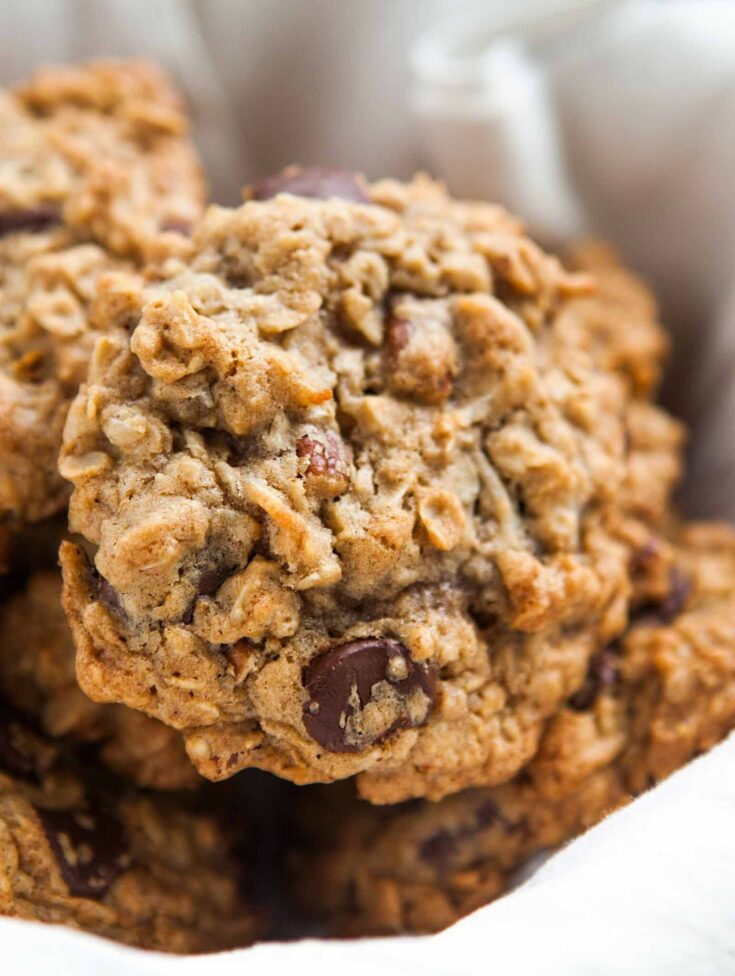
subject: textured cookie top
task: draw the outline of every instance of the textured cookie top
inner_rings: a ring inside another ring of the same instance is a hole
[[[94,339],[108,324],[95,315],[93,297],[99,276],[142,259],[143,252],[170,248],[199,215],[203,204],[203,186],[196,155],[186,136],[186,122],[177,99],[164,77],[155,68],[134,62],[101,63],[90,66],[42,69],[25,85],[12,92],[0,92],[0,519],[36,520],[59,510],[67,497],[55,466],[66,409],[84,376]]]
[[[188,811],[183,804],[125,790],[55,743],[45,739],[16,714],[0,704],[0,914],[69,925],[138,946],[176,952],[212,951],[250,943],[261,927],[259,916],[239,897],[240,865],[229,852],[229,838],[212,815]],[[83,768],[89,773],[86,781],[76,770]]]
[[[0,233],[62,225],[75,231],[81,240],[92,240],[119,254],[139,254],[161,230],[188,230],[200,214],[204,190],[198,160],[186,138],[188,126],[179,97],[160,70],[144,62],[109,62],[42,68],[27,82],[0,98],[0,145],[3,151],[0,172]]]
[[[384,797],[458,788],[469,765],[477,778],[506,776],[534,742],[539,720],[582,678],[596,633],[620,627],[627,582],[625,547],[610,540],[621,511],[657,516],[677,471],[678,429],[647,403],[665,347],[650,302],[594,299],[594,279],[567,271],[526,237],[520,224],[496,206],[456,202],[429,179],[368,185],[345,174],[294,172],[254,188],[251,200],[236,211],[212,207],[194,233],[188,257],[168,260],[156,282],[121,278],[110,294],[110,317],[125,314],[131,329],[98,342],[87,384],[68,416],[61,470],[74,484],[71,524],[96,546],[96,583],[67,551],[67,606],[76,632],[81,682],[91,696],[125,701],[187,731],[190,753],[206,776],[224,776],[247,764],[261,764],[296,779],[333,778],[380,766],[382,777],[398,770]],[[636,431],[646,429],[653,413],[660,420],[662,460],[649,468],[660,487],[651,497],[631,475]]]

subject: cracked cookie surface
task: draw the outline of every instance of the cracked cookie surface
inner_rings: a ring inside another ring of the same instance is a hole
[[[119,282],[110,314],[119,314],[119,292],[124,292],[131,333],[103,336],[67,422],[60,470],[74,485],[70,523],[94,548],[93,567],[79,548],[64,546],[65,605],[76,640],[78,680],[92,699],[125,703],[183,731],[190,756],[202,774],[217,780],[256,765],[300,783],[359,776],[360,791],[378,803],[506,781],[534,753],[543,723],[583,681],[592,650],[623,630],[630,587],[625,519],[660,519],[679,469],[681,429],[651,403],[665,346],[650,295],[606,252],[588,248],[577,258],[596,272],[571,272],[528,240],[519,222],[496,206],[452,200],[432,181],[366,183],[345,173],[292,171],[256,187],[240,209],[211,208],[192,236],[190,251],[161,264],[156,280]]]
[[[100,62],[87,65],[41,69],[26,83],[10,91],[0,91],[0,521],[20,523],[45,518],[62,509],[69,491],[55,469],[66,410],[85,375],[95,338],[111,326],[110,320],[96,314],[95,291],[99,277],[141,262],[146,254],[173,248],[203,210],[203,184],[195,153],[186,136],[187,124],[177,96],[157,69],[138,62]]]
[[[536,756],[513,781],[493,789],[472,789],[434,804],[423,801],[377,809],[332,786],[293,796],[290,805],[298,842],[293,855],[293,881],[307,910],[320,909],[334,929],[345,935],[437,931],[507,890],[518,868],[535,855],[569,840],[712,746],[735,727],[735,531],[727,526],[701,523],[683,526],[673,545],[653,536],[636,551],[634,582],[636,592],[629,627],[620,640],[599,650],[592,660],[586,682],[548,723]]]
[[[202,811],[190,811],[179,801],[131,791],[87,768],[86,781],[78,771],[83,766],[57,744],[41,736],[5,706],[0,706],[0,915],[67,925],[140,947],[173,952],[209,952],[250,943],[261,931],[262,917],[239,895],[240,865],[228,851],[229,839],[214,817]]]

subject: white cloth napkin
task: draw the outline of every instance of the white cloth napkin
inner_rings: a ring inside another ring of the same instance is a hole
[[[467,3],[470,12],[438,25],[414,46],[412,106],[423,135],[428,165],[457,192],[502,200],[552,243],[586,231],[607,235],[656,284],[677,346],[668,397],[694,424],[687,501],[698,514],[735,516],[735,190],[735,6],[727,0],[586,0]],[[735,972],[735,737],[556,854],[527,884],[436,937],[269,945],[201,959],[176,959],[130,950],[71,931],[0,918],[0,972],[20,976],[92,974],[158,976],[300,975],[469,976],[498,972],[506,976],[720,976]],[[188,4],[148,0],[148,20],[131,0],[114,14],[115,50],[128,53],[140,44],[175,67],[193,99],[217,179],[248,168],[248,134],[234,141],[224,137],[237,117],[238,79],[248,75],[249,57],[283,70],[284,61],[233,43],[223,65],[214,55],[238,24],[237,3]],[[353,25],[375,31],[359,58],[355,33],[344,33],[348,69],[358,80],[344,125],[372,125],[380,151],[366,168],[374,174],[402,159],[385,133],[400,128],[383,92],[384,128],[372,78],[382,68],[376,38],[405,40],[423,12],[451,8],[446,2],[349,3]],[[303,46],[337,45],[344,2],[298,4],[276,3],[284,30],[266,28],[266,3],[258,7],[257,38],[280,55],[293,51],[296,72],[304,65]],[[68,34],[64,0],[48,1],[46,28],[39,41],[38,1],[5,0],[6,8],[35,42],[0,45],[38,60],[49,56],[48,37],[65,38],[52,52],[56,58],[90,53],[78,39],[99,37],[98,4],[88,4],[89,18],[77,18],[78,33]],[[319,115],[314,122],[323,145],[341,147],[336,116]],[[392,78],[401,79],[394,50],[385,45]],[[362,84],[369,93],[364,116],[355,102]]]
[[[525,217],[537,234],[556,242],[584,231],[611,237],[633,266],[651,278],[661,299],[666,322],[675,337],[675,355],[666,389],[667,400],[694,425],[686,500],[690,511],[704,516],[735,516],[735,189],[735,5],[727,0],[633,0],[611,3],[607,0],[538,0],[501,28],[478,29],[477,15],[440,25],[420,40],[412,53],[416,79],[413,97],[434,170],[442,174],[456,192],[499,200]]]
[[[216,956],[175,958],[123,948],[92,936],[30,923],[0,918],[1,972],[14,976],[132,976],[294,976],[484,976],[724,976],[735,971],[735,843],[732,837],[735,806],[735,739],[730,739],[556,854],[521,888],[434,937],[262,945]]]

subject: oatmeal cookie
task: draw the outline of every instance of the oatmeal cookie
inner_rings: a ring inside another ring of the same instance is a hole
[[[47,734],[53,737],[69,737],[78,741],[97,743],[100,758],[111,769],[142,787],[157,789],[180,789],[196,787],[202,781],[186,755],[181,738],[174,730],[140,713],[119,705],[95,704],[83,694],[76,681],[74,646],[61,605],[61,577],[56,569],[34,573],[23,588],[0,606],[0,693],[23,713],[33,716]]]
[[[88,769],[88,780],[75,771],[81,767],[57,744],[45,739],[5,706],[0,707],[0,915],[68,925],[137,946],[174,952],[205,952],[248,944],[261,932],[261,916],[240,897],[240,864],[228,852],[229,839],[214,817],[159,796],[132,792]]]
[[[455,201],[429,179],[371,184],[334,171],[292,171],[258,186],[240,209],[211,208],[193,234],[190,254],[167,261],[156,281],[126,281],[132,330],[102,337],[66,425],[61,471],[74,485],[69,521],[95,549],[93,567],[79,548],[64,546],[65,605],[75,638],[79,681],[93,700],[123,702],[183,731],[190,756],[203,776],[218,780],[253,765],[300,783],[358,776],[362,794],[379,804],[505,781],[535,753],[542,724],[583,681],[591,653],[623,630],[630,586],[623,523],[630,517],[662,518],[679,463],[681,428],[650,403],[665,347],[651,301],[635,288],[628,317],[615,287],[597,293],[594,275],[570,272],[529,240],[518,221],[493,205]],[[625,274],[608,254],[598,260],[601,275]]]
[[[0,94],[0,523],[34,521],[61,510],[69,493],[55,468],[66,411],[84,376],[95,338],[120,319],[99,316],[94,298],[97,281],[108,273],[141,263],[147,255],[176,248],[203,208],[203,184],[196,155],[186,135],[187,123],[177,96],[156,68],[137,62],[100,62],[84,66],[49,68],[38,71],[28,83]]]
[[[596,652],[585,683],[549,722],[534,760],[512,781],[497,788],[466,791],[434,804],[423,801],[385,808],[375,808],[332,786],[303,791],[292,799],[299,839],[293,859],[295,884],[306,907],[319,907],[341,934],[436,931],[507,890],[516,869],[535,854],[565,842],[716,743],[735,726],[735,531],[720,525],[686,525],[674,546],[651,538],[636,554],[636,593],[630,626],[621,640]]]

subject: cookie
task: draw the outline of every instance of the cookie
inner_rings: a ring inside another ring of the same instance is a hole
[[[719,525],[695,524],[684,527],[675,546],[653,538],[637,553],[635,601],[630,626],[620,641],[599,650],[593,657],[586,682],[549,722],[534,760],[511,782],[494,789],[468,790],[435,804],[420,802],[378,809],[327,786],[292,798],[299,840],[293,859],[295,886],[307,908],[319,907],[333,928],[343,934],[436,931],[506,891],[519,869],[532,856],[567,841],[722,739],[735,725],[735,530]]]
[[[0,711],[0,915],[67,925],[136,946],[173,952],[206,952],[248,944],[260,933],[263,918],[240,895],[241,866],[229,850],[229,838],[212,815],[199,811],[188,811],[182,802],[129,791],[85,765],[86,780],[76,770],[82,768],[78,759],[43,737],[3,705]]]
[[[146,255],[177,247],[203,207],[203,184],[196,155],[186,135],[187,123],[177,96],[157,69],[138,62],[100,62],[83,66],[40,69],[27,84],[0,93],[0,524],[43,519],[62,509],[69,493],[55,468],[66,411],[84,376],[95,338],[116,323],[97,314],[94,295],[97,283],[105,274],[140,264]]]
[[[0,694],[22,712],[32,716],[50,737],[68,737],[81,742],[95,742],[102,761],[113,771],[142,787],[162,790],[194,788],[202,782],[186,755],[181,738],[174,730],[138,712],[119,705],[100,705],[89,700],[80,690],[76,680],[74,646],[61,605],[61,577],[57,569],[34,573],[23,588],[0,606]]]
[[[76,641],[79,683],[94,700],[123,702],[181,730],[197,770],[214,781],[254,765],[299,783],[358,777],[362,794],[378,804],[424,795],[435,799],[463,788],[505,781],[535,753],[543,723],[584,680],[589,656],[625,626],[629,549],[620,532],[627,518],[660,519],[679,468],[681,428],[650,403],[665,346],[652,301],[637,283],[631,299],[612,285],[597,292],[594,275],[570,272],[528,239],[518,221],[493,205],[455,201],[431,181],[367,183],[344,172],[294,170],[254,188],[240,209],[211,208],[193,234],[190,253],[168,261],[155,282],[129,278],[125,287],[133,329],[99,339],[84,388],[69,413],[60,470],[74,484],[69,522],[94,548],[93,566],[71,545],[62,549],[66,609]],[[608,254],[597,260],[601,276],[629,277]]]

